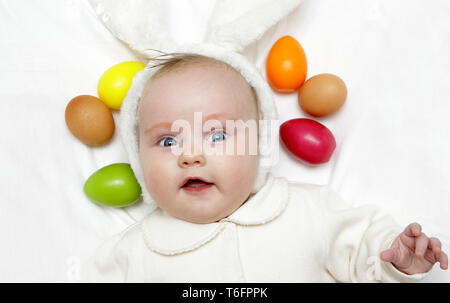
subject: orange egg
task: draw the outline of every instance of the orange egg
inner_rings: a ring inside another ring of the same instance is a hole
[[[288,35],[279,39],[272,47],[268,55],[266,63],[266,70],[268,81],[272,88],[281,93],[291,93],[299,89],[306,79],[307,71],[307,62],[305,53],[300,43],[294,38]]]

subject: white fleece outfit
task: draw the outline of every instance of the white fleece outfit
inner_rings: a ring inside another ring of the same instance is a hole
[[[218,222],[207,224],[196,224],[177,219],[159,208],[140,221],[104,243],[90,264],[82,267],[85,281],[96,282],[321,282],[410,282],[422,279],[426,274],[407,275],[399,271],[390,263],[379,260],[379,253],[388,247],[402,229],[388,216],[375,207],[367,206],[356,208],[348,208],[337,194],[325,186],[291,183],[282,177],[274,177],[269,173],[267,181],[260,191],[252,196],[234,213]]]

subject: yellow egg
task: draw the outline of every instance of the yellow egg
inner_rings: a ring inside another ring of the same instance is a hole
[[[135,61],[128,61],[113,66],[103,73],[98,83],[98,96],[108,107],[115,110],[119,110],[126,95],[131,85],[132,80],[136,73],[144,68],[145,64]]]

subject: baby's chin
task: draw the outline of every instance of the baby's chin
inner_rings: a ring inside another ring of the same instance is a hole
[[[207,206],[197,207],[186,205],[187,209],[183,213],[179,215],[181,219],[193,223],[204,224],[217,222],[226,217],[230,215],[231,210],[224,209],[215,207],[213,205]]]
[[[183,206],[181,209],[173,210],[173,214],[169,211],[168,211],[171,215],[183,220],[193,223],[204,224],[217,222],[227,217],[233,213],[236,209],[240,207],[243,203],[237,202],[230,202],[216,197],[212,199],[200,199],[182,200]]]
[[[175,217],[184,221],[185,221],[198,224],[207,224],[217,222],[221,220],[222,219],[227,217],[227,215],[224,215],[219,212],[195,212],[197,211],[190,210],[188,214],[186,213],[179,214],[177,213],[168,213]]]
[[[218,222],[223,218],[216,219],[218,218],[212,218],[194,217],[184,217],[182,218],[178,218],[180,219],[191,223],[200,224],[208,224]]]

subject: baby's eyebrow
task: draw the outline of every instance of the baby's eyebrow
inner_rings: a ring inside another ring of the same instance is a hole
[[[172,123],[168,122],[162,122],[158,123],[149,128],[144,132],[147,134],[149,134],[153,132],[158,129],[171,129],[171,127]]]
[[[232,121],[238,120],[233,117],[227,114],[223,113],[215,113],[202,118],[203,123],[209,120],[223,120],[221,121],[230,120],[234,120]],[[153,132],[158,129],[169,129],[170,131],[172,124],[175,122],[159,122],[149,128],[144,133],[149,134]]]

